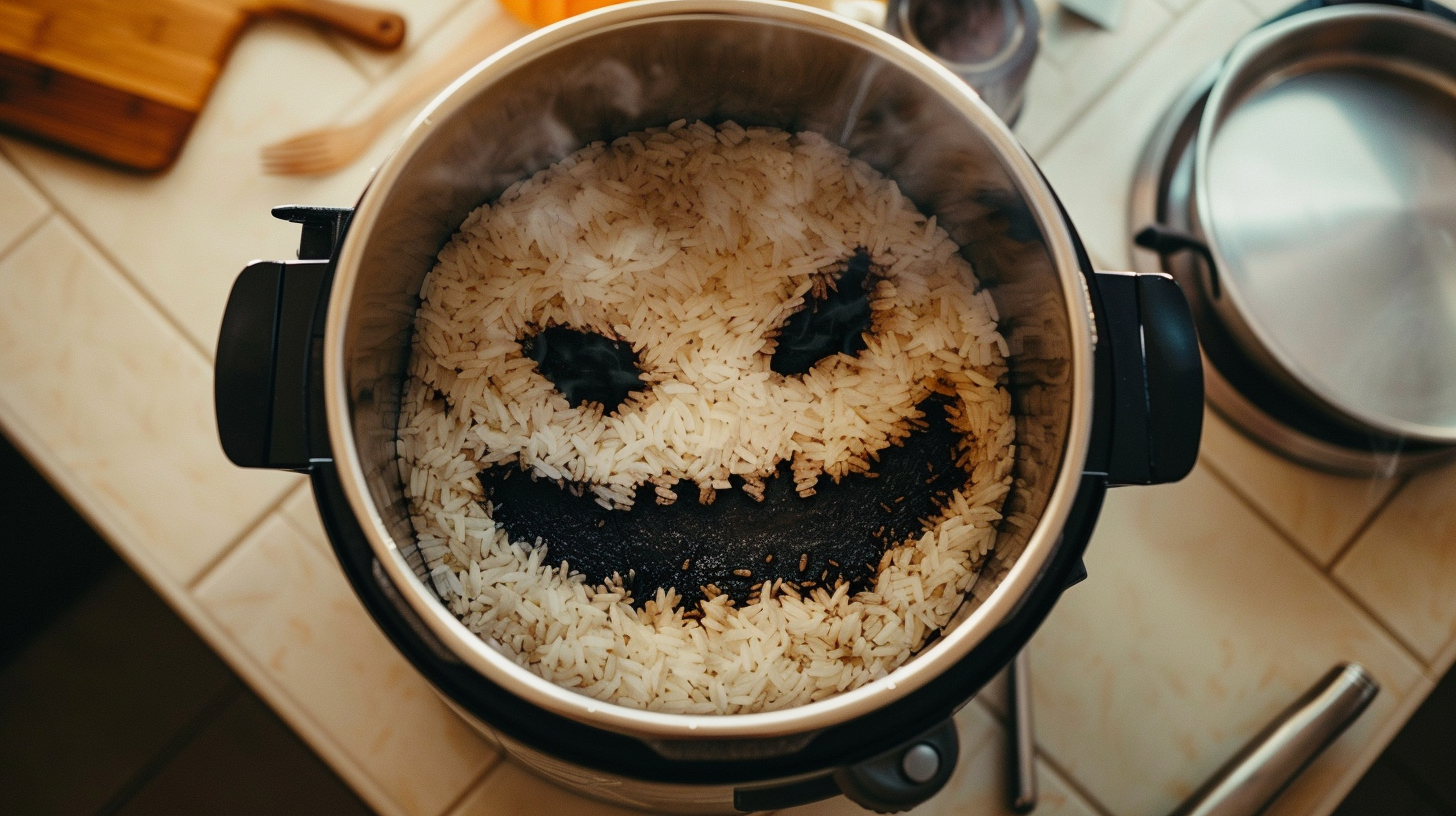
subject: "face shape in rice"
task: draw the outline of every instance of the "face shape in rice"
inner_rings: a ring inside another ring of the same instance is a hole
[[[549,680],[625,705],[686,713],[736,713],[799,705],[868,682],[900,665],[954,614],[993,540],[1010,473],[1012,432],[995,308],[948,237],[873,170],[815,134],[679,124],[591,146],[512,188],[466,221],[425,283],[398,443],[413,519],[438,590],[469,628]]]

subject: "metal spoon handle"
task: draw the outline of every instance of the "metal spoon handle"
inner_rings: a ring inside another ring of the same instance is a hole
[[[1318,683],[1288,708],[1247,744],[1191,797],[1173,812],[1172,816],[1257,816],[1331,743],[1361,714],[1378,692],[1380,686],[1360,664],[1348,663],[1336,666]]]

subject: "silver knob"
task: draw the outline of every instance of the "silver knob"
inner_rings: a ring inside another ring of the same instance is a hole
[[[934,779],[940,769],[941,760],[939,754],[934,747],[926,743],[919,743],[906,751],[902,758],[901,769],[907,779],[917,784],[922,784]]]

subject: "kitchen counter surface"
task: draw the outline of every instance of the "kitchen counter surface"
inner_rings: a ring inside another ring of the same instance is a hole
[[[293,258],[298,228],[269,218],[276,204],[351,205],[402,124],[356,166],[319,180],[262,177],[256,151],[264,143],[368,109],[410,73],[498,11],[491,0],[415,0],[409,4],[412,45],[401,55],[378,55],[296,23],[264,22],[246,33],[177,166],[154,179],[111,171],[15,139],[0,139],[0,419],[5,431],[142,574],[369,803],[382,814],[621,813],[555,789],[514,767],[452,714],[371,624],[331,558],[302,476],[234,469],[219,450],[211,411],[212,352],[231,281],[250,258]],[[1031,645],[1043,813],[1151,816],[1168,811],[1273,716],[1336,662],[1356,659],[1373,671],[1383,689],[1370,710],[1275,805],[1276,814],[1327,814],[1337,805],[1456,657],[1456,467],[1401,480],[1348,480],[1305,470],[1264,452],[1210,413],[1198,469],[1179,485],[1113,491],[1086,557],[1091,578],[1068,592]],[[1159,116],[1197,73],[1289,0],[1131,0],[1119,29],[1103,33],[1044,3],[1046,37],[1018,134],[1046,171],[1100,265],[1127,268],[1127,193],[1136,158]],[[963,755],[949,788],[915,813],[1003,813],[1004,695],[994,684],[959,715]],[[791,812],[853,815],[856,806],[838,799]],[[502,43],[525,30],[501,18]]]

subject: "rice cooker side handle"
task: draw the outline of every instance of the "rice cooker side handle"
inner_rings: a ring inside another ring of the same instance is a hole
[[[228,458],[241,467],[307,470],[318,452],[310,441],[307,414],[318,394],[316,357],[328,282],[332,276],[331,255],[352,211],[329,208],[288,207],[275,209],[274,216],[304,224],[298,261],[258,261],[248,265],[235,281],[222,321],[215,363],[214,400],[220,440]]]
[[[1177,481],[1189,473],[1196,461],[1202,427],[1203,381],[1200,352],[1188,302],[1175,280],[1162,273],[1098,272],[1095,277],[1104,313],[1097,327],[1110,347],[1112,366],[1112,436],[1107,478],[1110,484],[1156,484]]]

